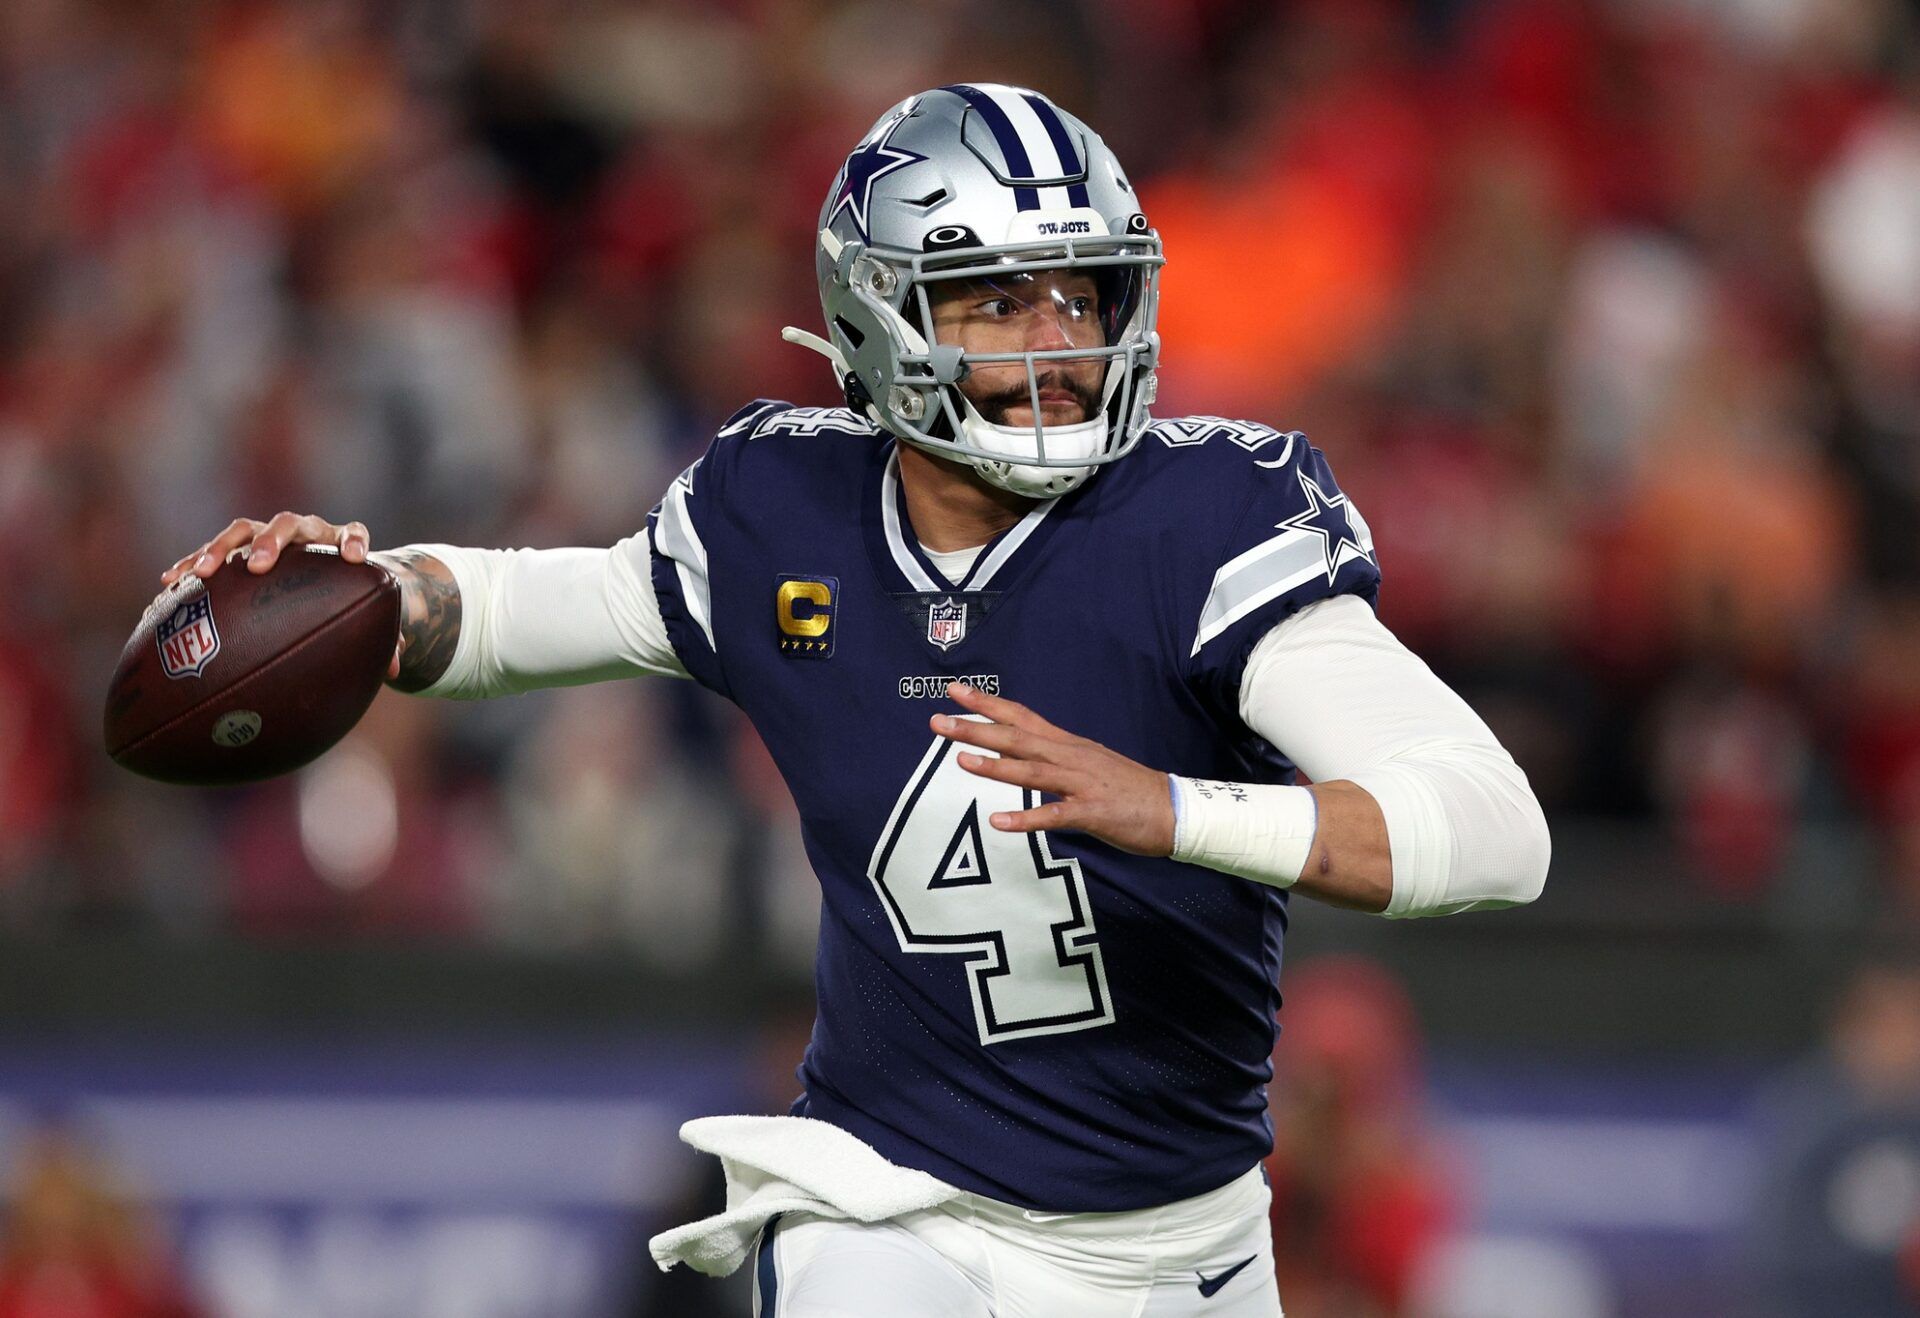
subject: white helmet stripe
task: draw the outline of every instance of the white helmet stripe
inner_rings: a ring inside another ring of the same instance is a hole
[[[989,96],[1002,111],[1020,139],[1034,175],[1059,177],[1078,170],[1062,159],[1049,132],[1025,97],[1019,90],[1000,84],[973,84],[981,91]],[[1066,208],[1071,205],[1066,186],[1037,188],[1042,209]]]

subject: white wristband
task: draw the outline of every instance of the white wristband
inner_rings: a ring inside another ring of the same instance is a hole
[[[1317,822],[1317,803],[1308,788],[1291,786],[1226,782],[1170,776],[1176,823],[1171,858],[1282,888],[1291,887],[1300,876],[1311,853]]]

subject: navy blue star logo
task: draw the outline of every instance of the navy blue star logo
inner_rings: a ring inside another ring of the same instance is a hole
[[[881,178],[913,163],[923,162],[928,158],[917,153],[890,145],[891,135],[908,116],[902,115],[877,136],[860,146],[846,160],[838,203],[828,217],[828,228],[843,210],[850,212],[862,241],[871,242],[868,226],[868,215],[873,185]]]
[[[1312,478],[1302,472],[1297,476],[1308,503],[1306,510],[1276,525],[1277,529],[1306,531],[1322,537],[1328,583],[1332,583],[1340,566],[1354,558],[1372,561],[1372,556],[1361,540],[1366,525],[1344,494],[1330,499]]]

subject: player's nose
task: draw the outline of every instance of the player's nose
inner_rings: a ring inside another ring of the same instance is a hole
[[[1025,317],[1025,351],[1045,351],[1062,349],[1076,346],[1063,312],[1052,306],[1041,304]]]

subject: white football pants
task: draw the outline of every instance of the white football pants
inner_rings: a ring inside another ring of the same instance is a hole
[[[929,1209],[873,1225],[792,1212],[770,1221],[755,1252],[755,1312],[758,1318],[1281,1318],[1271,1246],[1268,1187],[1257,1167],[1217,1191],[1158,1208],[1118,1213],[1045,1214],[970,1194]]]

